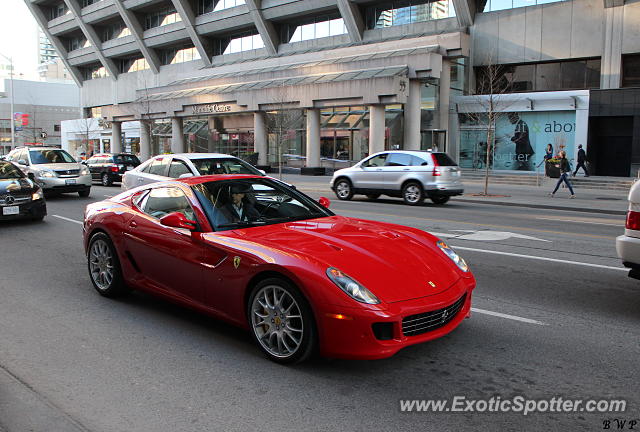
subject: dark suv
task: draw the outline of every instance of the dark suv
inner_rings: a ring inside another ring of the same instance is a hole
[[[136,155],[124,153],[105,153],[95,155],[83,162],[89,169],[93,180],[99,180],[103,186],[110,186],[115,182],[121,182],[124,173],[133,169],[141,163]]]

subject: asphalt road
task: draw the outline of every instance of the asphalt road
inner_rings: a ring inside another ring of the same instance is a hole
[[[265,360],[246,332],[138,292],[116,301],[99,297],[90,284],[82,247],[80,222],[85,204],[115,194],[120,189],[95,186],[88,200],[72,195],[49,199],[45,223],[0,223],[0,329],[0,430],[61,432],[84,431],[247,431],[252,430],[307,431],[345,430],[350,431],[476,431],[602,430],[606,419],[640,420],[640,281],[628,279],[615,254],[614,238],[623,231],[624,217],[466,203],[410,208],[396,200],[332,202],[332,210],[341,215],[400,223],[435,232],[454,246],[467,259],[478,280],[472,317],[447,337],[403,350],[389,360],[353,361],[319,359],[286,368]],[[626,413],[463,413],[401,413],[400,399],[488,399],[496,395],[504,399],[520,395],[532,400],[561,396],[570,399],[626,399]]]

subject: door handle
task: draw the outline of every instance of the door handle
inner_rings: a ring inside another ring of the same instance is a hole
[[[145,180],[141,177],[139,177],[138,180],[138,182],[142,182]]]
[[[137,223],[135,221],[131,221],[129,225],[130,228],[135,228],[137,227]]]
[[[382,171],[382,169],[381,168],[377,168],[376,171]]]
[[[404,168],[403,171],[410,171],[410,168]]]

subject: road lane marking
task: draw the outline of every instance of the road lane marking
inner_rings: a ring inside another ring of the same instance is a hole
[[[542,239],[535,237],[509,232],[502,231],[480,230],[449,230],[460,232],[460,234],[450,234],[433,232],[429,231],[429,233],[438,237],[449,238],[453,238],[465,240],[484,241],[498,241],[507,240],[511,238],[515,238],[547,242],[551,242],[550,240]]]
[[[53,214],[52,216],[57,218],[71,222],[82,225],[84,223],[81,221],[79,221],[62,216]]]
[[[102,195],[107,198],[110,198],[116,195]]]
[[[623,227],[625,223],[624,217],[620,220],[608,219],[578,219],[567,217],[555,217],[539,216],[534,217],[540,220],[548,220],[575,223],[590,224]]]
[[[548,324],[535,320],[527,318],[496,312],[472,307],[470,311],[477,313],[489,315],[502,318],[507,319],[513,320],[530,324],[540,325],[544,326],[548,325]]]
[[[604,269],[615,270],[628,271],[629,269],[622,267],[618,267],[596,264],[581,262],[571,261],[567,260],[536,256],[505,252],[488,250],[458,246],[451,245],[454,249],[471,251],[485,253],[510,256],[544,261],[556,262],[566,264],[578,265]]]

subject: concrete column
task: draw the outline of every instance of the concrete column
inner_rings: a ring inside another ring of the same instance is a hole
[[[172,129],[171,150],[173,154],[182,153],[186,152],[183,128],[183,122],[182,118],[177,118],[175,117],[171,119],[172,123]]]
[[[604,10],[604,20],[605,22],[604,35],[605,40],[603,54],[601,58],[601,83],[600,87],[603,89],[609,89],[620,88],[621,82],[622,44],[624,9],[624,5],[613,7],[606,7]]]
[[[320,111],[317,109],[306,109],[306,167],[321,167],[320,158]]]
[[[450,62],[443,58],[442,63],[442,68],[440,77],[439,98],[439,118],[440,124],[439,128],[447,131],[445,148],[438,148],[438,151],[448,151],[449,129],[449,117],[450,95],[450,88],[451,84],[450,79],[451,72],[450,71]]]
[[[421,126],[421,84],[419,80],[410,80],[409,85],[409,91],[406,103],[404,107],[404,150],[419,150],[421,138],[420,134]]]
[[[151,125],[149,121],[142,120],[140,123],[140,152],[139,159],[143,162],[151,157]]]
[[[384,151],[385,139],[385,105],[369,105],[369,154],[378,153],[376,152]]]
[[[267,165],[268,137],[266,126],[266,121],[264,112],[259,111],[254,113],[254,151],[258,153],[258,165],[262,166]]]
[[[110,149],[112,153],[117,153],[122,152],[122,139],[121,137],[122,133],[121,126],[121,122],[114,121],[112,124],[112,133]]]

